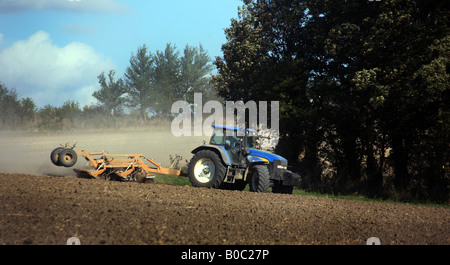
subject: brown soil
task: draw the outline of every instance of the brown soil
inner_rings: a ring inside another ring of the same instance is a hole
[[[450,244],[450,209],[400,204],[353,201],[307,196],[275,194],[271,193],[263,194],[236,191],[201,189],[188,186],[177,186],[161,184],[145,184],[76,178],[72,169],[57,167],[50,162],[49,156],[53,148],[65,143],[78,143],[76,150],[105,151],[112,153],[142,153],[162,164],[167,163],[169,155],[180,154],[189,159],[190,151],[208,137],[175,137],[165,130],[115,132],[68,132],[47,134],[33,133],[0,132],[0,244],[48,244],[63,245],[71,237],[79,238],[82,245],[113,244],[164,244],[168,245],[189,244],[281,244],[351,244],[364,245],[369,237],[378,237],[382,244]],[[80,158],[74,168],[82,168],[87,162]]]
[[[353,201],[306,196],[205,189],[161,184],[145,184],[64,177],[0,173],[0,180],[0,244],[66,244],[68,237],[78,237],[82,244],[167,244],[171,245],[190,244],[366,244],[367,238],[376,237],[380,239],[382,244],[450,244],[450,209],[400,204]]]

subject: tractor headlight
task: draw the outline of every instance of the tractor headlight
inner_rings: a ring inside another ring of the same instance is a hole
[[[287,167],[288,166],[281,165],[277,165],[277,168],[280,169],[285,169],[286,171]]]

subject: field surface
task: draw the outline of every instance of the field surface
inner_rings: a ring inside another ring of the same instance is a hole
[[[163,164],[168,162],[169,155],[180,154],[190,159],[189,151],[200,144],[205,137],[173,137],[168,131],[135,132],[77,133],[48,134],[0,133],[0,199],[2,203],[0,210],[0,244],[47,244],[64,245],[69,237],[78,237],[83,245],[124,244],[163,244],[168,245],[195,244],[282,244],[349,244],[364,245],[369,237],[378,237],[382,244],[431,244],[450,245],[450,210],[445,208],[387,203],[354,201],[306,196],[205,189],[164,184],[124,182],[77,178],[71,169],[55,167],[49,160],[50,151],[63,142],[77,143],[77,148],[92,151],[107,151],[111,153],[142,153]],[[80,159],[75,167],[84,167],[86,162]]]

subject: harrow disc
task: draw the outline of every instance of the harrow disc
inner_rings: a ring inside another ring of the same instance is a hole
[[[78,178],[84,178],[91,179],[96,178],[92,176],[88,170],[73,169],[73,170],[76,174]]]

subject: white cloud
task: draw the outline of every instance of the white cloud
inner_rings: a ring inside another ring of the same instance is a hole
[[[126,11],[130,9],[130,6],[116,2],[116,0],[0,0],[0,13],[14,13],[33,10],[50,10],[61,11],[84,12],[97,12],[118,13]]]
[[[15,89],[20,97],[31,97],[38,106],[42,107],[47,104],[54,106],[59,106],[67,100],[75,100],[79,102],[81,106],[96,102],[92,96],[93,91],[98,88],[98,81],[97,76],[104,71],[106,72],[115,68],[110,59],[105,59],[91,47],[87,44],[74,42],[63,47],[59,47],[53,44],[48,33],[43,31],[39,31],[26,40],[19,41],[0,51],[0,81],[10,89]]]

